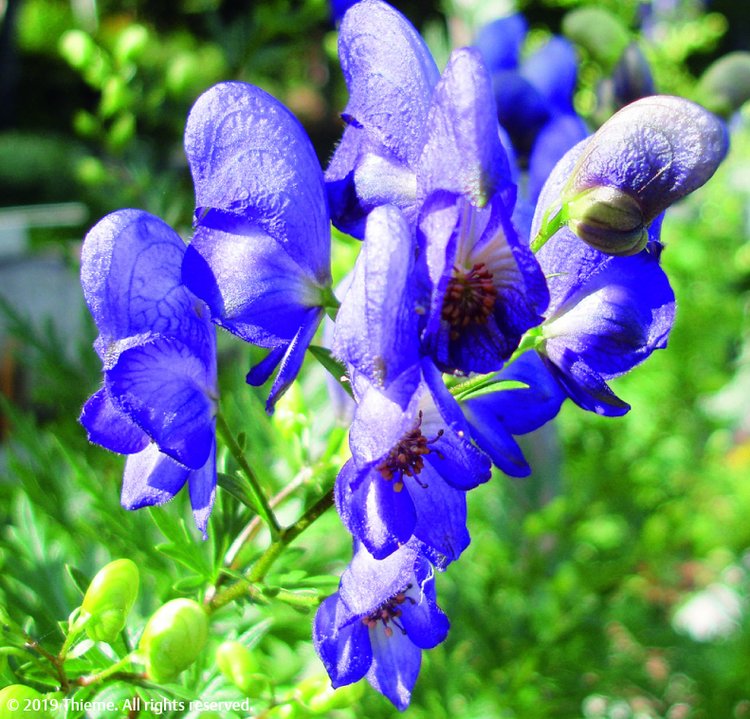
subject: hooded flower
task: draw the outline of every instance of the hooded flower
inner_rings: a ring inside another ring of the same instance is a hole
[[[313,628],[313,639],[316,650],[327,670],[334,688],[353,683],[365,676],[372,686],[384,695],[402,712],[408,707],[420,667],[422,650],[432,648],[444,640],[449,628],[449,621],[437,605],[432,568],[413,542],[400,548],[386,559],[377,561],[356,541],[353,560],[341,577],[339,591],[322,602],[316,615]]]
[[[572,150],[564,161],[569,173],[567,181],[559,192],[559,205],[563,218],[574,232],[593,247],[609,254],[635,254],[644,248],[649,240],[648,226],[671,204],[702,186],[715,172],[728,151],[728,135],[724,123],[700,106],[682,98],[656,95],[641,99],[620,110],[591,137]],[[553,197],[547,191],[545,201],[538,204],[552,210]],[[569,158],[574,155],[577,160],[572,165]],[[556,182],[560,179],[556,169]]]
[[[399,207],[410,224],[419,227],[421,253],[427,265],[426,276],[431,285],[423,347],[443,371],[497,371],[514,350],[524,332],[539,323],[548,299],[542,273],[527,247],[521,243],[511,221],[516,190],[501,140],[489,76],[477,50],[466,48],[453,52],[441,76],[420,36],[402,15],[378,0],[363,0],[347,12],[341,27],[339,51],[351,96],[344,115],[349,124],[325,177],[334,210],[334,223],[361,236],[364,217],[375,207],[390,203]],[[383,37],[392,42],[386,53]]]
[[[545,363],[570,397],[582,408],[609,416],[621,415],[629,410],[629,405],[616,396],[606,382],[628,371],[648,357],[654,350],[665,347],[674,319],[674,295],[659,261],[661,246],[658,241],[660,226],[659,219],[650,228],[650,245],[637,255],[622,257],[605,254],[584,243],[568,227],[563,227],[536,254],[547,277],[551,300],[541,332],[542,341],[537,347]],[[545,210],[557,199],[586,144],[582,142],[558,164],[541,194],[532,229],[535,234],[540,227]]]
[[[213,502],[216,482],[214,421],[217,395],[215,338],[205,305],[181,283],[181,266],[186,246],[177,234],[161,220],[143,211],[121,210],[105,217],[89,232],[83,244],[81,274],[84,295],[99,332],[94,346],[103,363],[104,385],[86,403],[80,418],[91,440],[112,451],[127,454],[121,501],[128,510],[158,504],[171,500],[187,481],[196,524],[204,534]]]
[[[469,430],[457,403],[446,389],[441,376],[430,360],[420,356],[417,330],[421,312],[419,270],[414,262],[414,236],[399,210],[388,206],[373,210],[367,222],[366,239],[338,315],[334,337],[334,352],[348,367],[357,404],[350,434],[351,459],[341,470],[336,483],[337,507],[344,523],[376,558],[385,558],[413,536],[425,545],[425,550],[434,562],[443,565],[457,558],[468,544],[465,491],[490,478],[489,460],[471,444]]]
[[[576,142],[584,138],[588,132],[573,108],[573,96],[577,80],[577,61],[574,47],[565,38],[554,36],[529,56],[521,60],[521,50],[529,27],[522,15],[517,14],[495,20],[482,28],[477,35],[475,45],[482,53],[492,78],[499,121],[511,139],[516,155],[523,161],[530,157],[531,164],[540,163],[554,143],[554,136],[560,134],[573,136]],[[537,151],[536,144],[544,137],[545,154],[534,158]],[[558,160],[571,145],[567,145],[554,160]],[[553,162],[546,169],[552,170]]]
[[[185,147],[195,185],[196,207],[193,238],[184,258],[183,275],[185,284],[209,305],[212,320],[244,340],[271,349],[266,359],[250,371],[247,382],[261,385],[279,367],[267,404],[268,411],[297,375],[306,350],[322,318],[323,308],[330,294],[330,229],[322,172],[312,146],[301,125],[283,105],[257,87],[236,81],[213,86],[197,100],[189,115],[185,135]]]

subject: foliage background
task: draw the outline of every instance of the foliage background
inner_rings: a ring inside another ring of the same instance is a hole
[[[535,473],[523,482],[498,476],[469,495],[472,544],[460,562],[438,578],[439,601],[453,622],[447,643],[427,653],[408,716],[416,718],[665,717],[750,717],[750,619],[750,523],[750,354],[747,309],[750,286],[750,109],[733,116],[731,155],[708,186],[667,214],[664,263],[678,297],[678,319],[668,348],[616,383],[616,389],[634,408],[624,419],[600,419],[566,403],[557,421],[525,442]],[[118,504],[122,459],[88,443],[75,417],[99,380],[98,361],[90,347],[95,333],[75,288],[80,237],[105,212],[130,206],[151,210],[189,236],[193,191],[180,143],[186,113],[197,95],[216,81],[234,78],[256,83],[286,103],[304,123],[324,164],[341,129],[337,114],[347,101],[335,53],[335,31],[326,2],[183,0],[174,3],[8,0],[0,4],[0,233],[0,238],[24,236],[25,248],[1,254],[2,439],[0,461],[0,605],[42,643],[59,648],[62,622],[81,601],[80,584],[111,558],[131,557],[141,566],[142,592],[128,626],[132,640],[157,606],[173,596],[195,595],[215,583],[230,543],[253,514],[222,490],[205,543],[195,533],[183,498],[158,510],[127,513]],[[270,420],[263,412],[263,395],[243,384],[254,350],[220,336],[222,410],[243,437],[246,454],[270,492],[295,487],[278,511],[289,523],[328,486],[345,457],[345,427],[331,415],[323,372],[313,365]],[[584,0],[519,1],[532,26],[529,46],[564,27],[566,14],[580,5],[608,8],[649,58],[659,91],[699,97],[698,78],[715,59],[750,45],[749,19],[740,2],[669,0],[590,3]],[[300,695],[300,684],[323,681],[309,640],[311,614],[269,597],[268,605],[234,604],[213,617],[212,643],[176,689],[203,698],[238,694],[215,668],[212,652],[221,639],[239,637],[251,644],[279,702]],[[268,586],[331,593],[349,556],[348,537],[330,511],[277,564]],[[452,6],[413,2],[395,3],[424,33],[439,58],[483,21],[513,8],[511,2],[457,2]],[[590,37],[577,36],[582,63],[577,106],[595,123],[597,84],[611,72],[611,62]],[[397,712],[370,689],[331,716],[389,717]],[[18,681],[18,661],[0,652],[0,686]],[[336,276],[348,267],[357,247],[338,237]],[[18,231],[17,208],[42,205],[50,221],[26,214]],[[88,697],[132,695],[132,688],[114,683]],[[31,266],[34,280],[12,295],[8,287]],[[300,702],[286,707],[288,715],[309,716]],[[231,457],[221,455],[220,471],[234,471]],[[268,706],[267,694],[252,698],[258,708]],[[73,203],[73,220],[56,204]],[[65,297],[63,311],[46,311]],[[641,23],[648,9],[654,24]]]

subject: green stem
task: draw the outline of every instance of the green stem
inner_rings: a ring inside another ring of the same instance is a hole
[[[117,676],[119,679],[126,676],[139,679],[143,679],[145,675],[141,674],[135,674],[123,671],[124,667],[132,663],[134,651],[121,659],[106,669],[96,674],[79,677],[75,682],[81,686],[87,686],[104,681],[105,679]]]
[[[566,224],[567,218],[564,204],[551,216],[552,209],[547,210],[543,218],[539,231],[532,241],[530,246],[533,253],[538,252],[551,237]]]
[[[497,382],[500,372],[494,372],[492,373],[473,377],[465,381],[450,387],[449,391],[459,402],[463,401],[476,393],[477,391]],[[525,352],[536,347],[543,339],[540,327],[535,327],[528,331],[522,338],[518,347],[504,365],[504,370]]]
[[[208,610],[212,612],[249,593],[252,595],[257,589],[251,586],[263,580],[276,560],[291,543],[329,508],[334,504],[333,488],[317,500],[294,524],[280,531],[274,542],[265,551],[248,571],[243,579],[237,581],[217,593],[208,604]]]
[[[220,413],[217,417],[217,430],[221,435],[227,447],[245,476],[258,513],[268,525],[272,538],[276,539],[281,534],[281,527],[266,498],[257,477],[247,461],[241,449],[223,416]]]

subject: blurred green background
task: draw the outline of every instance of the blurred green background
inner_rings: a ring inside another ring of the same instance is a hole
[[[747,314],[750,291],[750,106],[744,104],[750,79],[739,64],[710,82],[706,73],[728,54],[750,49],[750,16],[740,0],[611,0],[457,1],[452,4],[394,2],[422,31],[439,61],[492,18],[520,9],[530,21],[529,49],[552,33],[566,32],[576,43],[581,61],[576,106],[594,128],[602,118],[601,88],[628,41],[636,40],[651,66],[658,91],[694,98],[725,114],[733,132],[730,155],[710,184],[666,214],[663,261],[678,298],[678,318],[668,348],[616,383],[615,390],[634,407],[621,419],[596,418],[567,402],[556,422],[524,441],[535,473],[524,481],[498,476],[469,495],[472,544],[460,561],[437,580],[439,602],[453,622],[447,643],[427,653],[408,716],[418,718],[750,718],[750,338]],[[237,79],[259,84],[289,106],[304,124],[324,165],[339,135],[346,94],[336,55],[336,30],[325,0],[128,2],[0,0],[0,603],[14,620],[54,648],[62,638],[58,625],[81,601],[78,585],[111,558],[129,556],[141,566],[143,588],[130,627],[134,637],[157,606],[173,596],[198,594],[215,581],[232,539],[253,515],[221,490],[205,544],[194,530],[183,497],[158,510],[127,513],[117,503],[123,459],[90,445],[76,420],[82,403],[98,385],[100,369],[91,345],[95,334],[77,285],[78,252],[83,234],[105,213],[123,207],[147,208],[188,236],[194,199],[181,138],[188,109],[200,93],[218,80]],[[242,436],[248,457],[269,490],[295,487],[279,512],[288,523],[328,486],[346,455],[345,427],[331,416],[323,371],[312,365],[271,420],[263,412],[263,396],[243,383],[255,350],[221,335],[222,410]],[[224,638],[242,637],[254,646],[277,701],[302,697],[263,716],[310,716],[299,682],[319,687],[323,672],[309,644],[311,615],[272,600],[266,605],[231,605],[213,618],[211,647],[182,682],[200,697],[222,696],[228,685],[215,668],[211,650]],[[331,511],[299,540],[268,577],[273,586],[331,593],[351,551],[346,532]],[[350,708],[326,710],[326,716],[391,717],[398,712],[368,687]],[[19,663],[0,651],[0,686],[19,681]],[[336,276],[344,274],[357,247],[338,237]],[[589,25],[574,13],[591,6],[606,10],[612,25]],[[127,696],[130,689],[114,684],[86,696]],[[259,712],[269,705],[269,693],[252,699]],[[220,471],[233,470],[231,458],[221,455]]]

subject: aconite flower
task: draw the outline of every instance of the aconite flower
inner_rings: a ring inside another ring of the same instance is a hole
[[[82,250],[81,279],[84,296],[100,334],[94,345],[103,365],[103,385],[85,404],[80,419],[92,441],[114,452],[128,455],[122,486],[122,505],[129,509],[166,503],[187,483],[196,524],[204,534],[214,498],[216,482],[215,453],[215,419],[217,400],[215,333],[209,320],[207,307],[182,284],[181,268],[186,246],[176,232],[158,218],[143,211],[129,209],[115,212],[102,219],[86,236]]]

